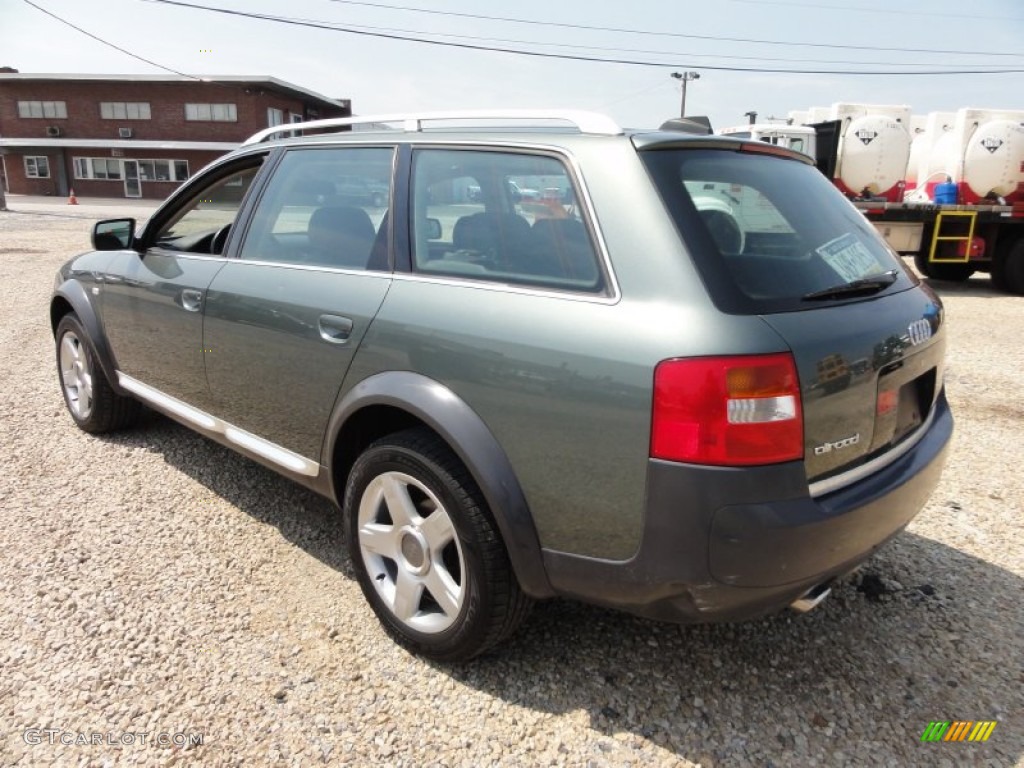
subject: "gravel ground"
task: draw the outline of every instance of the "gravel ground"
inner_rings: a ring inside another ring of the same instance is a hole
[[[1024,369],[1024,300],[995,294],[985,278],[943,288],[951,330],[947,384],[958,421],[954,450],[939,490],[911,527],[843,584],[817,611],[734,625],[676,627],[562,601],[539,605],[521,632],[496,654],[456,668],[424,662],[393,645],[379,628],[345,563],[337,516],[326,501],[161,417],[151,414],[142,429],[98,439],[74,429],[58,390],[46,310],[55,269],[67,256],[85,249],[92,210],[53,208],[54,213],[0,213],[0,355],[0,528],[4,553],[0,565],[0,765],[252,765],[379,764],[401,766],[655,765],[659,766],[974,765],[1024,766],[1024,521],[1024,487],[1018,467],[1024,417],[1018,379]],[[997,720],[988,743],[920,743],[921,733],[932,720]]]

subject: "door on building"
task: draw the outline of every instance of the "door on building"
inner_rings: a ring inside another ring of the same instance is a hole
[[[123,160],[124,184],[125,196],[129,198],[137,198],[141,197],[141,183],[139,175],[139,168],[137,160]]]

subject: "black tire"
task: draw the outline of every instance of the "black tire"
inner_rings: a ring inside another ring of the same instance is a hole
[[[992,282],[997,289],[1018,295],[1024,295],[1024,235],[1006,249],[1002,249],[996,256],[992,268]]]
[[[927,254],[920,252],[916,252],[913,257],[915,266],[918,272],[925,277],[930,277],[930,270],[932,265],[928,261]]]
[[[929,262],[926,254],[918,253],[914,257],[915,267],[926,277],[938,280],[954,282],[962,282],[970,278],[976,270],[974,266],[969,263],[943,263]]]
[[[371,444],[355,462],[347,483],[343,507],[349,557],[364,594],[387,632],[394,640],[416,654],[445,662],[470,660],[512,635],[528,614],[532,601],[522,593],[511,567],[500,533],[472,476],[445,443],[427,429],[411,429],[390,435]]]
[[[73,312],[62,317],[57,326],[55,337],[57,372],[66,406],[73,420],[80,429],[90,433],[104,433],[128,427],[136,422],[140,411],[140,403],[132,398],[118,395],[112,388],[101,367],[92,342],[79,319]]]

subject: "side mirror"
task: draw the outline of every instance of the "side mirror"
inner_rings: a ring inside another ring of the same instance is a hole
[[[92,245],[95,250],[102,251],[121,250],[131,248],[134,238],[136,222],[134,218],[103,220],[94,225],[92,233]]]
[[[426,225],[427,239],[432,240],[439,240],[442,236],[442,226],[440,220],[436,218],[426,218]]]

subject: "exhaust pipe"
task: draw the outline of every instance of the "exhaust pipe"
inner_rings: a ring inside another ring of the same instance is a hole
[[[789,607],[796,612],[803,614],[812,610],[828,597],[831,591],[831,587],[824,583],[814,587],[802,596],[793,601]]]

